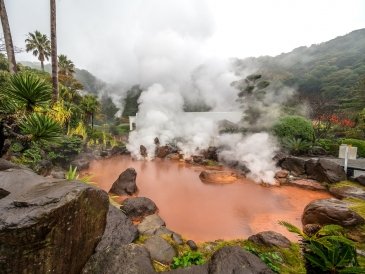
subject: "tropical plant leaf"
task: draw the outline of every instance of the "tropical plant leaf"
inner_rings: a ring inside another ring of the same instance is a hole
[[[30,136],[31,141],[38,142],[43,143],[41,142],[50,143],[52,142],[57,144],[60,140],[62,135],[62,130],[59,124],[51,118],[43,114],[34,113],[22,119],[19,125],[21,129],[22,134]]]

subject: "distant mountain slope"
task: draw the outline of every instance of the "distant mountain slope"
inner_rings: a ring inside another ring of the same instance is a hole
[[[94,94],[98,94],[101,90],[105,88],[106,84],[106,83],[99,79],[88,71],[83,69],[80,69],[76,68],[75,71],[75,77],[83,86],[85,91],[87,91]],[[36,62],[22,61],[20,63],[26,66],[37,69],[41,69],[40,63]],[[45,67],[45,71],[51,73],[51,65],[46,63]]]
[[[296,87],[302,96],[309,98],[320,95],[330,100],[334,100],[338,104],[349,97],[353,88],[361,79],[365,78],[365,29],[360,29],[326,42],[308,47],[299,47],[288,53],[284,53],[274,57],[266,56],[256,58],[236,59],[234,62],[237,72],[241,72],[250,68],[254,67],[260,72],[272,79],[280,79],[287,85]]]

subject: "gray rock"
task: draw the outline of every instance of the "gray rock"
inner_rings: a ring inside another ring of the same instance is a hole
[[[152,265],[150,255],[148,251],[145,247],[139,245],[133,244],[127,245],[114,245],[104,250],[104,252],[99,252],[93,255],[89,260],[81,272],[84,274],[149,274],[156,273]]]
[[[1,199],[9,195],[10,193],[10,192],[4,189],[0,188],[0,199]]]
[[[86,152],[80,154],[69,164],[73,166],[73,167],[77,167],[77,170],[80,171],[86,169],[88,169],[91,161],[97,158],[95,156],[93,153]],[[67,168],[69,167],[64,167]]]
[[[319,181],[319,182],[334,183],[346,180],[346,174],[343,168],[339,165],[331,161],[324,159],[312,159],[307,161],[306,166],[306,171],[308,178],[310,178]]]
[[[20,167],[16,165],[11,162],[4,159],[0,158],[0,171],[3,171],[9,169],[20,169]]]
[[[340,187],[331,187],[329,190],[330,193],[337,198],[341,199],[351,197],[361,199],[365,201],[365,191],[363,188],[352,186],[344,186]]]
[[[138,224],[137,228],[140,234],[149,235],[154,235],[158,229],[165,225],[165,223],[157,214],[153,214],[146,217],[144,219],[140,224]]]
[[[172,239],[176,244],[181,245],[184,243],[182,236],[179,234],[174,232],[172,235]]]
[[[365,186],[365,175],[361,175],[357,177],[356,176],[355,180],[362,185]]]
[[[118,155],[124,155],[129,153],[125,146],[115,146],[111,149],[110,154],[111,156]]]
[[[287,248],[291,246],[291,243],[286,237],[279,233],[272,231],[263,231],[249,237],[248,240],[249,240],[257,244],[266,246],[271,247],[278,247]]]
[[[53,166],[51,161],[47,160],[42,160],[36,165],[35,169],[37,172],[39,174],[43,176],[47,176],[51,173]]]
[[[208,274],[208,264],[203,264],[205,265],[196,265],[188,267],[182,268],[180,268],[173,270],[165,272],[163,273],[170,274]]]
[[[188,240],[186,243],[192,251],[194,251],[198,250],[198,248],[196,244],[193,240]]]
[[[156,213],[157,209],[157,207],[154,202],[150,199],[145,197],[135,197],[133,198],[129,198],[124,200],[121,206],[122,211],[130,218],[133,219],[141,219],[142,217]]]
[[[137,189],[136,180],[137,174],[134,168],[128,168],[123,172],[119,175],[118,179],[113,183],[112,187],[109,192],[118,195],[131,195],[135,193],[136,193]]]
[[[52,178],[61,179],[65,179],[65,173],[66,175],[65,171],[59,171],[53,170],[55,171],[51,171],[50,176],[54,177]]]
[[[164,239],[158,236],[152,236],[145,241],[144,245],[150,253],[152,259],[158,261],[162,263],[167,264],[171,263],[173,259],[177,254],[173,247]]]
[[[132,243],[138,236],[138,231],[131,221],[121,210],[117,208],[110,204],[107,216],[107,221],[105,229],[103,236],[101,240],[96,248],[96,252],[101,251],[113,245],[113,244],[118,245],[123,245]]]
[[[87,260],[93,253],[104,232],[109,201],[107,193],[101,190],[82,183],[66,181],[42,182],[33,186],[11,194],[0,200],[0,268],[2,273],[80,273]],[[17,172],[23,170],[13,170],[15,177]]]
[[[305,160],[301,158],[290,156],[288,156],[282,161],[281,166],[282,168],[287,170],[296,176],[304,175],[306,171],[305,168],[306,160]]]
[[[147,148],[145,146],[141,145],[140,146],[140,153],[142,157],[147,157],[148,156],[147,152]]]
[[[330,199],[326,199],[316,200],[310,203],[305,207],[304,212],[302,216],[302,225],[313,224],[321,224],[319,225],[335,224],[340,225],[345,227],[352,226],[360,225],[365,223],[365,220],[359,215],[355,212],[350,209],[347,204],[337,199],[332,198]]]
[[[156,230],[154,234],[158,236],[167,235],[177,244],[180,245],[184,243],[181,235],[170,230],[164,226],[162,226]]]
[[[273,274],[273,271],[268,268],[259,258],[252,254],[244,250],[238,246],[231,246],[227,247],[224,247],[213,254],[213,255],[209,264],[209,273],[212,274]]]

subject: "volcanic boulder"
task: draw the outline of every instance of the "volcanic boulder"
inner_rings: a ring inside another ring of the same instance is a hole
[[[93,253],[104,232],[109,202],[107,193],[103,191],[82,183],[66,181],[41,182],[29,188],[24,188],[20,191],[12,193],[0,200],[0,268],[2,273],[80,273],[87,260]],[[17,187],[21,187],[24,182],[19,182]]]
[[[165,226],[165,224],[164,220],[156,214],[155,214],[145,217],[144,219],[137,227],[140,234],[149,235],[153,235],[161,228]]]
[[[338,186],[340,187],[335,186],[330,188],[329,192],[337,198],[341,199],[350,197],[355,198],[361,199],[365,201],[365,191],[363,188],[352,186]]]
[[[118,179],[114,182],[109,192],[110,193],[118,195],[130,195],[134,194],[137,190],[136,179],[137,174],[134,168],[128,168],[123,172],[119,175]]]
[[[157,146],[156,149],[155,154],[157,158],[164,158],[171,153],[171,151],[170,147],[166,145],[167,146]]]
[[[356,178],[355,180],[362,185],[365,186],[365,175],[361,175],[357,177]]]
[[[326,199],[316,200],[310,203],[305,207],[304,212],[302,216],[302,225],[313,224],[321,224],[319,225],[335,224],[340,225],[345,227],[350,226],[354,226],[364,224],[365,220],[359,215],[355,212],[350,209],[346,203],[341,201],[337,199],[332,198],[330,199]]]
[[[134,198],[129,198],[124,200],[121,207],[122,210],[129,218],[134,219],[140,219],[148,215],[154,214],[157,210],[157,206],[156,205],[151,199],[144,197],[132,197]]]
[[[144,156],[144,158],[148,156],[147,152],[147,148],[145,146],[141,145],[140,146],[140,153],[143,158]]]
[[[202,171],[199,176],[200,180],[205,183],[209,183],[226,184],[233,183],[239,180],[239,177],[236,173],[232,172],[222,171]]]
[[[147,249],[150,253],[152,259],[158,261],[162,263],[168,264],[172,262],[173,258],[178,255],[177,254],[173,247],[164,239],[158,236],[152,236],[146,240],[144,244]]]
[[[271,247],[279,247],[286,248],[290,247],[291,243],[287,238],[279,233],[272,231],[263,231],[249,237],[248,240],[249,240],[257,244],[266,246]]]
[[[100,252],[114,244],[117,245],[123,245],[132,243],[138,236],[138,231],[129,218],[119,209],[112,205],[109,205],[109,209],[107,214],[107,218],[105,230],[103,236],[101,240],[96,248],[96,252]]]
[[[297,176],[304,175],[306,171],[305,168],[305,166],[306,160],[303,159],[298,157],[288,156],[282,161],[281,166],[282,168],[287,170],[291,172],[293,175]]]
[[[228,246],[222,248],[214,253],[209,264],[209,274],[249,274],[253,273],[258,274],[273,274],[274,272],[267,267],[265,263],[264,263],[256,256],[238,246]]]
[[[217,147],[211,147],[213,146],[209,147],[208,148],[208,149],[202,151],[202,155],[203,155],[205,159],[209,160],[218,161],[218,158]]]
[[[105,252],[99,252],[93,255],[82,270],[82,274],[97,274],[101,273],[106,274],[152,274],[156,273],[153,268],[150,255],[148,250],[144,246],[133,244],[127,245],[113,245],[105,250]]]
[[[306,162],[306,166],[305,167],[308,178],[310,178],[319,181],[319,182],[334,183],[346,180],[346,174],[343,168],[339,165],[329,160],[323,159],[311,159]]]

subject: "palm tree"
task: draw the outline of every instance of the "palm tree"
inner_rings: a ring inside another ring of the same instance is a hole
[[[28,34],[28,38],[25,40],[26,44],[26,52],[28,52],[32,51],[32,52],[34,56],[38,56],[38,59],[41,63],[41,67],[43,72],[44,70],[44,61],[49,59],[51,48],[50,42],[48,38],[45,34],[41,34],[37,29],[34,33],[30,33]]]
[[[75,67],[74,63],[70,60],[68,59],[66,55],[61,54],[61,55],[58,56],[58,64],[59,74],[65,75],[67,76],[71,76],[75,71]]]
[[[10,73],[16,73],[17,69],[15,57],[14,48],[9,24],[6,10],[4,0],[0,0],[0,16],[3,30],[5,43],[9,66],[9,69]]]
[[[59,94],[58,87],[58,67],[57,50],[57,46],[56,25],[56,1],[54,0],[50,0],[50,9],[51,41],[51,48],[52,70],[52,77],[53,95],[53,99],[52,100],[54,104],[58,99]]]
[[[86,120],[90,120],[91,118],[91,124],[93,130],[94,122],[94,117],[95,113],[99,110],[100,104],[96,96],[90,95],[85,95],[82,99],[81,104],[81,108],[84,112],[86,117]]]

